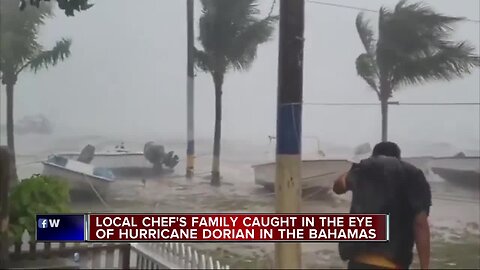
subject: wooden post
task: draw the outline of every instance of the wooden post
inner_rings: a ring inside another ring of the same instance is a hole
[[[120,253],[121,259],[120,264],[121,262],[120,268],[123,269],[130,269],[130,256],[131,248],[130,244],[127,244],[121,248]]]
[[[10,242],[8,238],[9,213],[8,208],[9,210],[9,187],[11,175],[10,163],[11,161],[10,152],[6,146],[0,146],[0,269],[6,269],[8,261],[8,251]]]
[[[299,213],[301,206],[301,128],[303,88],[303,65],[304,25],[304,0],[280,0],[280,22],[278,78],[277,136],[276,178],[275,186],[276,200],[276,213]],[[301,255],[301,243],[275,243],[275,268],[282,269],[298,269],[302,268]]]
[[[194,47],[194,26],[193,22],[194,12],[193,0],[187,0],[187,157],[186,174],[187,178],[193,177],[194,171],[194,104],[194,61],[193,57]]]

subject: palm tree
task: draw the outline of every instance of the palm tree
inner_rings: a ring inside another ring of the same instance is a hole
[[[220,172],[219,172],[220,160],[221,120],[222,116],[222,88],[225,74],[230,70],[235,70],[240,71],[249,69],[256,57],[257,49],[258,45],[267,41],[271,38],[274,28],[274,24],[278,20],[278,16],[269,16],[263,19],[258,18],[259,11],[256,0],[202,0],[203,9],[201,17],[199,21],[199,40],[204,50],[199,50],[195,49],[195,58],[197,67],[203,71],[211,74],[215,88],[215,119],[214,140],[211,185],[220,185]]]
[[[81,11],[86,10],[93,6],[93,4],[89,4],[87,0],[57,0],[59,9],[64,10],[66,16],[74,16],[74,11]],[[23,11],[27,6],[27,0],[19,0],[19,9]],[[36,6],[38,8],[40,7],[40,3],[42,0],[31,0],[29,1],[30,5]],[[43,1],[47,2],[51,0],[43,0]]]
[[[448,40],[453,29],[451,25],[464,19],[462,18],[445,16],[434,12],[431,8],[421,3],[408,4],[403,0],[398,3],[393,11],[381,7],[379,15],[379,28],[378,41],[374,37],[374,32],[362,12],[357,16],[356,21],[357,30],[366,52],[359,55],[356,61],[357,72],[376,93],[381,103],[382,125],[382,141],[387,141],[388,117],[388,101],[392,96],[394,91],[398,90],[401,86],[420,84],[437,80],[451,80],[470,73],[474,67],[478,67],[480,63],[478,55],[474,54],[475,48],[464,41],[456,42]]]
[[[71,41],[66,39],[59,40],[51,50],[43,50],[42,46],[37,42],[39,27],[44,24],[44,20],[52,14],[50,5],[43,5],[38,8],[30,7],[23,11],[18,10],[18,2],[1,0],[0,13],[0,62],[1,80],[2,84],[6,85],[7,105],[7,143],[13,157],[13,167],[15,163],[14,130],[13,111],[14,113],[14,87],[21,72],[28,68],[35,72],[43,67],[47,68],[55,65],[70,55],[70,50]],[[12,168],[15,179],[16,177],[16,169]]]

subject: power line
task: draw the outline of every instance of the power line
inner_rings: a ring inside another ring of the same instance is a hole
[[[409,106],[480,106],[480,103],[470,102],[453,102],[449,103],[445,102],[435,103],[421,102],[417,103],[407,102],[403,103],[397,102],[389,102],[389,105],[394,105],[398,106],[402,105]],[[306,105],[327,106],[378,106],[381,104],[379,103],[329,103],[309,102],[305,102],[302,104]]]
[[[361,7],[338,4],[325,2],[314,0],[307,0],[307,2],[320,5],[336,7],[348,9],[352,9],[354,10],[371,12],[378,13],[378,10],[375,10]],[[480,20],[466,18],[463,20],[476,23],[480,23]]]
[[[378,13],[378,11],[376,10],[359,7],[346,5],[330,3],[318,1],[310,0],[308,0],[308,2],[321,5],[337,7],[343,8],[356,10],[360,11],[364,11]]]

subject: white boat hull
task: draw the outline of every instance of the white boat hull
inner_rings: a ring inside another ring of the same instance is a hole
[[[324,160],[303,160],[301,165],[302,189],[307,189],[319,187],[326,188],[331,188],[335,180],[343,173],[349,170],[351,166],[351,162],[346,160],[338,160],[326,159]],[[273,189],[276,175],[276,163],[268,163],[253,166],[255,178],[255,182],[257,185],[261,185],[269,189]]]
[[[152,165],[149,161],[145,159],[143,153],[96,153],[91,163],[94,167],[111,168],[113,169],[118,168],[141,167],[152,167]],[[79,157],[79,153],[68,153],[58,155],[69,159],[73,159],[75,160]]]
[[[92,176],[78,172],[72,171],[65,168],[47,163],[43,163],[44,166],[43,175],[52,176],[61,179],[65,180],[69,185],[71,191],[93,192],[97,192],[102,195],[107,194],[109,186],[111,182]]]
[[[480,189],[480,157],[454,157],[450,158],[437,158],[431,161],[430,167],[432,171],[443,179],[449,182],[457,185],[466,186],[470,188]]]
[[[429,174],[430,172],[430,165],[433,158],[434,157],[404,157],[406,158],[402,158],[402,160],[416,167],[424,172],[424,174]]]
[[[452,157],[450,158],[436,158],[431,160],[430,165],[433,168],[437,168],[457,170],[466,171],[473,171],[480,172],[480,157]]]
[[[301,172],[302,180],[302,188],[307,189],[316,187],[327,188],[332,188],[335,180],[350,169],[352,165],[352,161],[341,159],[321,159],[317,160],[303,160]],[[276,172],[276,163],[272,162],[253,166],[256,184],[264,186],[269,189],[272,189],[275,182]],[[432,158],[430,157],[408,157],[403,159],[404,161],[409,163],[420,169],[427,174],[429,173],[429,164]]]

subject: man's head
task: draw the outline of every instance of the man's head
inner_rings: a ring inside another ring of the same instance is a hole
[[[401,151],[398,145],[392,142],[381,142],[376,145],[375,146],[372,153],[372,156],[380,156],[380,155],[398,158],[400,159],[401,157]]]

